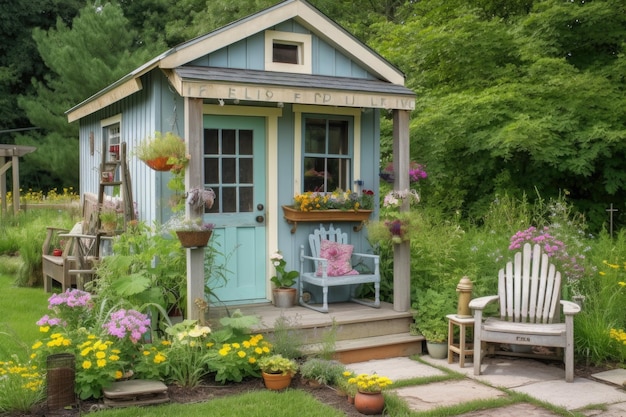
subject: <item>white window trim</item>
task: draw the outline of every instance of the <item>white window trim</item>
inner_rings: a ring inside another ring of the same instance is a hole
[[[267,30],[265,33],[265,70],[270,71],[312,74],[312,36],[308,34]],[[299,56],[301,62],[297,64],[283,63],[273,62],[273,46],[275,42],[289,44],[297,45]]]
[[[302,146],[302,113],[314,114],[352,116],[354,124],[353,129],[353,145],[352,178],[355,180],[361,178],[361,109],[353,108],[335,108],[324,106],[317,106],[301,105],[293,104],[294,120],[294,172],[293,195],[302,193],[302,155],[303,151]],[[357,185],[353,183],[351,191],[360,192]]]

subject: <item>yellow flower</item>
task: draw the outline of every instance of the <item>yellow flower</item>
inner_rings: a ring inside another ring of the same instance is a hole
[[[97,362],[97,366],[100,368],[105,367],[107,362],[105,359],[98,359]]]
[[[251,364],[255,364],[257,361],[255,357],[249,357],[248,362]]]
[[[101,359],[105,358],[106,357],[106,353],[102,352],[103,351],[98,351],[96,354],[96,358]]]
[[[151,352],[147,350],[144,350],[143,353],[144,356],[147,356],[151,354]]]
[[[43,333],[47,333],[49,331],[50,327],[51,326],[40,326],[39,329],[39,331]]]
[[[120,359],[118,355],[111,355],[109,358],[109,360],[114,361],[118,361]]]
[[[37,349],[43,345],[44,344],[40,341],[37,341],[32,347],[32,349]]]
[[[240,358],[244,358],[246,355],[247,354],[243,351],[238,351],[238,353],[237,353]]]
[[[90,369],[92,365],[91,361],[87,360],[82,363],[82,368],[85,369]]]
[[[164,362],[166,359],[166,358],[163,354],[159,353],[157,353],[154,358],[154,363],[157,364]]]
[[[115,379],[121,379],[123,377],[123,373],[119,370],[115,372]]]

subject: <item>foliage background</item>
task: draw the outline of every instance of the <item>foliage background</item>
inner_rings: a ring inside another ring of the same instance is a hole
[[[430,181],[422,190],[425,204],[434,206],[445,215],[480,219],[497,193],[534,199],[536,188],[546,199],[567,192],[572,203],[586,215],[591,228],[598,231],[608,221],[606,210],[612,202],[617,209],[615,225],[624,225],[626,174],[622,168],[626,135],[626,57],[626,7],[621,0],[566,1],[538,0],[425,0],[421,1],[389,0],[352,1],[313,0],[309,1],[406,73],[406,84],[417,93],[417,107],[411,119],[411,158],[426,165]],[[77,125],[67,123],[64,112],[154,56],[178,44],[279,2],[275,0],[183,0],[173,4],[165,0],[120,0],[89,2],[78,0],[34,0],[24,7],[8,2],[0,3],[0,120],[4,120],[0,143],[34,144],[40,150],[25,157],[23,185],[39,189],[78,185]],[[385,115],[382,165],[391,157],[391,121]],[[33,127],[37,130],[10,131]]]

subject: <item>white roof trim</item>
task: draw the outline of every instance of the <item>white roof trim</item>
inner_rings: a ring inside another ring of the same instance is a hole
[[[404,75],[387,61],[305,1],[301,0],[287,0],[281,3],[175,47],[156,57],[114,83],[67,111],[68,121],[72,122],[92,113],[141,89],[139,77],[157,67],[164,69],[172,69],[190,62],[198,58],[253,35],[292,18],[305,27],[380,78],[393,84],[404,85]]]

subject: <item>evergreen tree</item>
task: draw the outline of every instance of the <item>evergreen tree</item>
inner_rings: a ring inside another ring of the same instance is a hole
[[[33,34],[39,53],[49,70],[44,80],[33,80],[35,93],[20,98],[19,104],[25,111],[32,124],[41,128],[41,133],[22,136],[19,140],[21,144],[31,144],[38,147],[38,151],[25,157],[24,171],[35,176],[32,181],[44,189],[73,186],[78,189],[78,124],[68,124],[65,112],[72,107],[120,78],[165,49],[164,45],[157,43],[148,46],[138,42],[139,34],[124,16],[120,5],[108,3],[103,6],[85,6],[69,27],[60,17],[55,27],[49,30],[36,29]]]

